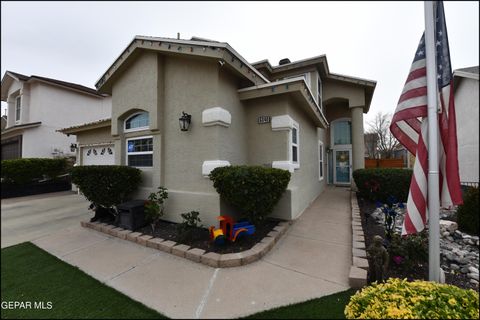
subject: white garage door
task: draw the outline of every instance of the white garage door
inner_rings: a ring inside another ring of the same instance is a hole
[[[114,154],[114,145],[101,145],[103,146],[86,147],[82,147],[82,165],[115,165]]]

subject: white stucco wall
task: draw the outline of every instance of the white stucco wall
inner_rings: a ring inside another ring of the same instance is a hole
[[[74,155],[70,150],[70,144],[76,141],[75,136],[68,137],[61,133],[55,131],[59,129],[110,117],[111,107],[111,97],[103,98],[91,96],[55,86],[37,82],[35,82],[27,86],[24,86],[22,92],[22,103],[21,124],[35,122],[41,122],[41,126],[25,130],[23,135],[22,148],[22,157],[53,157],[56,155]],[[15,112],[9,110],[9,115]]]
[[[467,78],[462,78],[455,90],[455,99],[457,132],[459,167],[460,179],[461,182],[479,182],[479,90],[479,81]]]

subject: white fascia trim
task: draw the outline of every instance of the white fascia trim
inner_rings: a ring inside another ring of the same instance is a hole
[[[295,82],[301,82],[303,81],[306,86],[305,78],[302,76],[297,76],[299,77],[294,77],[277,81],[267,83],[249,87],[242,89],[236,91],[240,93],[269,87],[292,83]]]
[[[272,164],[272,168],[274,168],[286,170],[292,173],[294,172],[295,166],[291,161],[273,161]]]
[[[218,167],[230,166],[230,162],[229,161],[221,160],[211,160],[209,161],[204,161],[202,165],[202,175],[207,178],[211,171]]]
[[[288,115],[283,115],[279,116],[276,116],[272,117],[271,122],[271,126],[273,131],[290,130],[294,127],[295,121]]]
[[[222,126],[229,127],[231,123],[231,116],[230,112],[220,107],[215,107],[213,108],[205,109],[202,113],[202,124],[205,126],[211,126],[218,125]]]

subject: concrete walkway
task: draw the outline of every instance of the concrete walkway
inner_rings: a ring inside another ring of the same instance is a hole
[[[241,267],[221,269],[216,269],[127,241],[101,234],[93,230],[76,226],[65,229],[55,234],[43,237],[33,241],[36,245],[57,256],[68,263],[74,265],[99,280],[169,317],[176,318],[232,318],[248,315],[256,312],[327,295],[348,289],[348,276],[351,263],[351,226],[350,189],[329,187],[318,197],[267,255],[257,262]]]
[[[11,198],[1,200],[1,248],[13,245],[27,241],[31,241],[51,234],[65,228],[77,226],[81,220],[87,219],[90,215],[88,209],[89,202],[72,191],[65,191],[21,197]]]

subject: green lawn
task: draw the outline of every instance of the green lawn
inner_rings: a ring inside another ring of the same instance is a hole
[[[1,318],[41,318],[56,319],[60,318],[71,319],[77,318],[89,319],[142,319],[167,318],[138,302],[132,300],[123,294],[101,283],[78,269],[62,261],[37,247],[31,243],[27,242],[1,250],[1,297],[2,303]],[[303,319],[307,318],[324,319],[339,319],[344,318],[343,311],[351,296],[356,292],[351,289],[336,294],[262,312],[250,316],[247,318],[272,319]],[[31,308],[10,310],[5,308],[5,302],[31,302]],[[43,302],[44,309],[35,309],[34,302]]]
[[[350,297],[357,291],[353,289],[349,289],[349,290],[323,297],[296,304],[277,308],[254,314],[246,318],[265,319],[345,319],[344,312],[345,306],[348,304]]]
[[[138,302],[132,300],[128,297],[112,288],[108,287],[76,268],[67,264],[30,243],[23,243],[18,245],[1,249],[1,297],[2,303],[1,318],[105,318],[125,319],[132,318],[165,318],[164,316]],[[31,309],[5,309],[5,303],[10,301],[25,302],[31,302]],[[35,309],[34,302],[43,302],[46,309]],[[51,302],[51,310],[48,309],[48,302]]]

